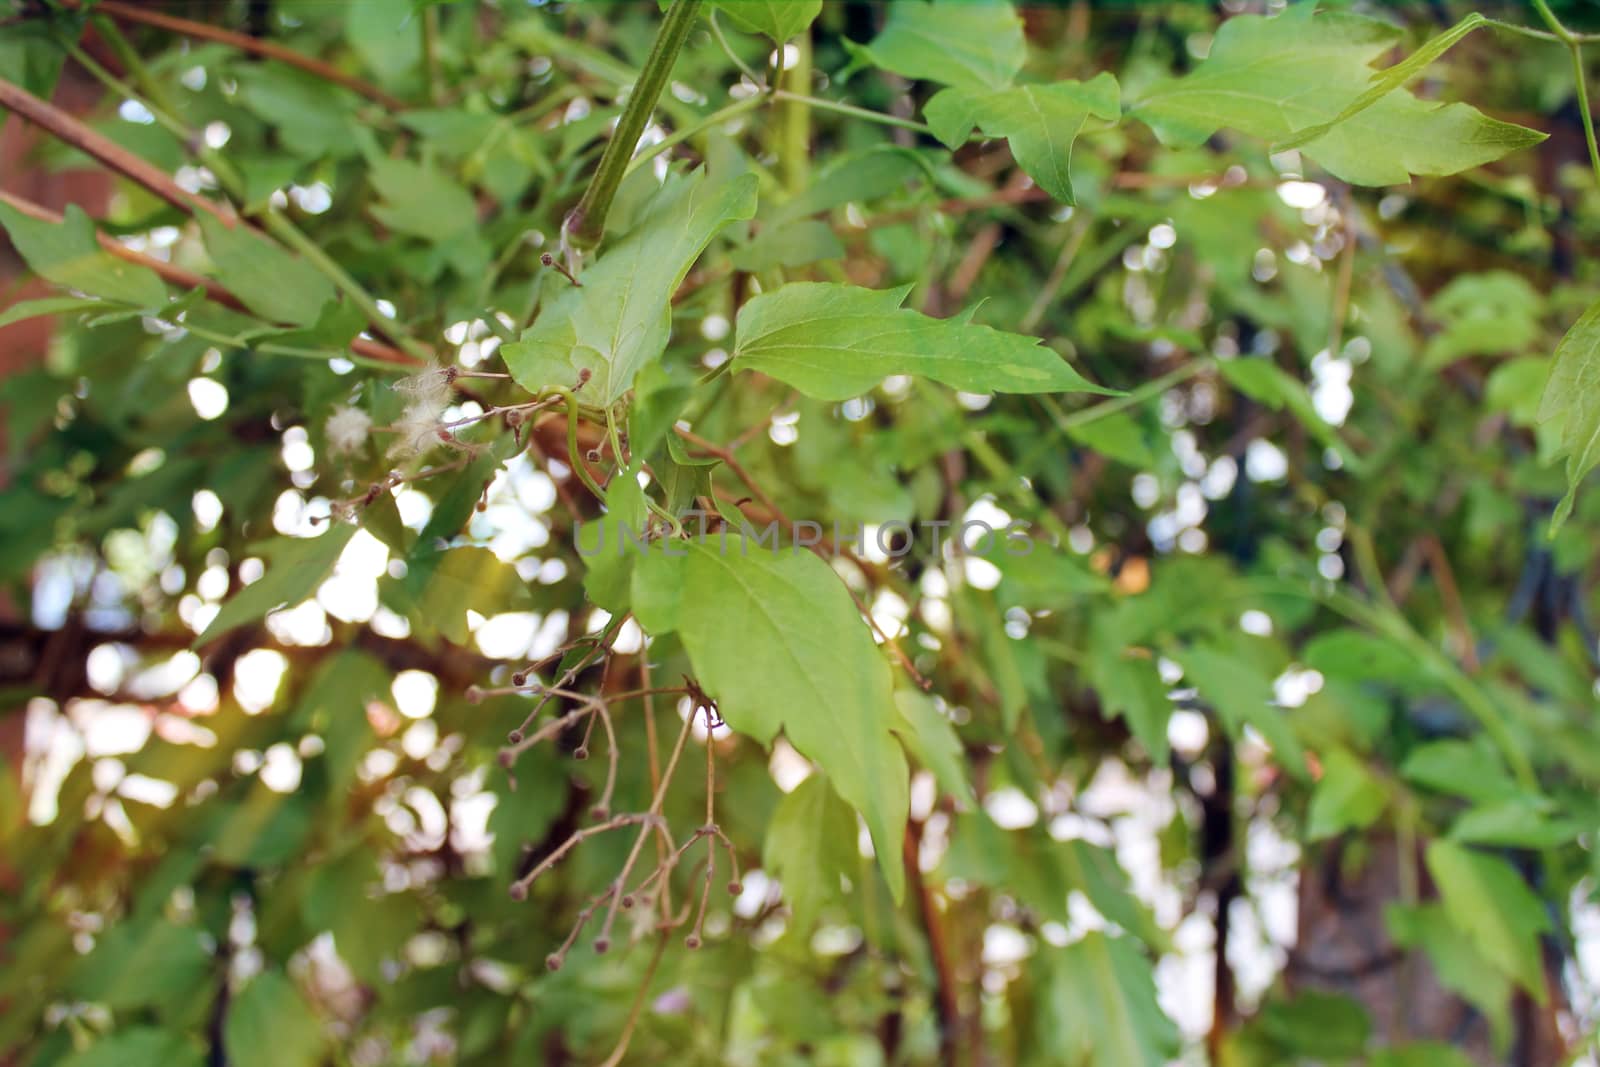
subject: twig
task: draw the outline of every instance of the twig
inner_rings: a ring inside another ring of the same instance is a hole
[[[151,270],[168,283],[185,290],[202,289],[208,300],[247,314],[252,314],[240,298],[216,280],[196,274],[166,261],[143,254],[96,229],[96,239],[105,251],[125,261]],[[365,358],[399,366],[420,366],[420,361],[405,352],[371,339],[356,337],[348,346],[350,351]],[[16,195],[0,190],[0,201],[29,217],[52,224],[61,224],[64,220],[60,214]]]
[[[1438,585],[1442,601],[1452,625],[1458,656],[1468,671],[1476,671],[1479,665],[1473,633],[1449,560],[1437,535],[1429,533],[1418,538],[1421,549],[1428,560],[1429,568]]]
[[[75,117],[0,77],[0,107],[10,110],[74,148],[81,151],[132,181],[143,186],[163,200],[185,212],[204,211],[232,227],[238,224],[237,218],[211,201],[182,189],[170,175],[90,128]]]
[[[657,946],[646,969],[630,1010],[628,1018],[612,1052],[600,1067],[616,1067],[620,1064],[628,1049],[652,981],[665,952],[668,939],[664,930],[658,937]]]
[[[146,9],[139,5],[118,0],[103,0],[94,7],[95,12],[106,14],[122,21],[147,25],[190,37],[222,43],[246,52],[272,59],[297,68],[324,80],[351,90],[392,111],[404,110],[407,106],[404,102],[363,80],[340,70],[322,61],[276,43],[208,24]]]

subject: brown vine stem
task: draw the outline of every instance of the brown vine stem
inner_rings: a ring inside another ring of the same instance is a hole
[[[611,886],[612,898],[596,944],[597,951],[603,951],[602,945],[607,944],[625,888],[626,882],[637,860],[651,826],[648,822],[636,837],[628,855]],[[658,787],[655,791],[647,816],[650,820],[659,820],[667,792],[691,730],[695,718],[702,710],[697,707],[686,717]]]
[[[624,1027],[612,1052],[600,1067],[618,1067],[628,1049],[652,981],[665,952],[667,944],[667,935],[664,930],[658,937],[656,947],[642,979]]]
[[[204,210],[230,227],[239,224],[236,216],[208,200],[183,189],[170,175],[100,134],[67,113],[7,80],[0,78],[0,105],[127,178],[145,187],[158,197],[186,213]]]
[[[340,70],[325,62],[272,42],[220,27],[155,11],[147,10],[140,5],[113,0],[104,0],[94,6],[94,10],[124,22],[146,25],[188,37],[221,43],[242,51],[278,61],[350,90],[390,110],[404,110],[407,106],[404,102],[363,80]],[[78,7],[80,3],[74,2],[69,6]]]
[[[186,290],[202,289],[210,301],[249,314],[249,310],[236,294],[213,279],[196,274],[163,260],[143,254],[96,229],[96,239],[105,251],[125,261],[151,270],[168,283]],[[364,358],[398,366],[421,366],[420,361],[403,351],[370,339],[358,337],[350,342],[349,348],[351,352]],[[19,196],[0,190],[0,201],[27,216],[51,224],[61,224],[64,220],[60,214]]]

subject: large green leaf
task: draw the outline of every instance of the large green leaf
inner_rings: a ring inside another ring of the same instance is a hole
[[[1103,72],[1088,82],[1066,81],[1045,85],[1025,85],[994,91],[980,91],[951,88],[942,91],[926,104],[925,115],[936,136],[953,150],[965,142],[975,126],[988,136],[1006,138],[1020,167],[1046,191],[1064,203],[1076,203],[1070,172],[1072,149],[1077,136],[1091,116],[1107,120],[1120,119],[1119,87],[1113,75]]]
[[[1276,17],[1240,16],[1227,20],[1215,36],[1208,58],[1192,73],[1155,84],[1136,101],[1131,112],[1152,127],[1163,142],[1176,147],[1195,147],[1224,127],[1271,142],[1335,119],[1370,88],[1375,74],[1369,65],[1395,45],[1400,31],[1387,23],[1343,12],[1316,13],[1316,4],[1306,2]],[[1397,87],[1304,145],[1301,150],[1338,177],[1357,185],[1384,185],[1408,182],[1413,174],[1440,175],[1457,173],[1540,142],[1545,134],[1490,118],[1464,104],[1427,102]]]
[[[735,535],[689,543],[679,624],[682,640],[700,681],[731,728],[767,744],[782,729],[796,749],[820,765],[842,797],[861,812],[871,833],[883,873],[897,899],[903,894],[902,841],[908,805],[908,767],[893,731],[901,721],[894,702],[890,670],[843,584],[822,560],[801,548],[763,549]]]
[[[903,0],[888,7],[888,17],[883,31],[866,46],[855,46],[857,54],[875,65],[909,78],[934,81],[960,88],[980,90],[1000,88],[1010,83],[1027,57],[1022,23],[1010,3],[993,0]]]
[[[703,168],[685,176],[670,176],[636,226],[582,274],[579,287],[568,287],[544,305],[537,319],[519,341],[502,347],[509,371],[523,387],[535,392],[552,385],[575,387],[586,370],[592,377],[581,394],[589,402],[612,404],[627,392],[641,367],[662,355],[671,334],[670,300],[676,288],[711,239],[729,222],[753,216],[757,182],[754,174],[710,175]]]
[[[203,212],[199,217],[199,224],[218,277],[251,311],[272,322],[311,327],[317,322],[325,305],[336,298],[332,284],[306,264],[257,232],[241,224],[231,227]]]
[[[821,400],[842,401],[870,390],[890,374],[917,374],[965,391],[977,393],[1108,392],[1092,384],[1036,338],[972,324],[966,316],[940,320],[901,306],[909,290],[874,290],[841,284],[796,282],[753,298],[739,311],[734,359],[737,368],[762,372]]]
[[[1539,936],[1551,928],[1545,907],[1514,868],[1503,859],[1441,839],[1430,844],[1425,856],[1428,869],[1439,889],[1445,912],[1459,931],[1494,965],[1523,986],[1537,1001],[1544,1003],[1546,993]]]
[[[104,250],[97,241],[93,222],[78,206],[69,204],[59,225],[26,216],[9,205],[0,202],[0,221],[15,247],[32,270],[59,286],[145,309],[156,309],[167,302],[166,284],[151,270],[121,259]]]
[[[1568,491],[1556,510],[1552,522],[1552,530],[1559,529],[1571,512],[1579,482],[1600,463],[1600,301],[1588,308],[1563,338],[1557,347],[1551,372],[1539,409],[1539,422],[1559,424],[1563,451],[1567,457]]]
[[[1132,939],[1092,933],[1064,949],[1047,951],[1040,962],[1044,969],[1044,1003],[1036,1018],[1039,1048],[1052,1050],[1054,1061],[1079,1067],[1160,1067],[1179,1053],[1178,1029],[1159,1008],[1151,965]]]
[[[713,0],[715,7],[724,13],[741,29],[766,35],[780,45],[805,30],[822,11],[822,0]]]

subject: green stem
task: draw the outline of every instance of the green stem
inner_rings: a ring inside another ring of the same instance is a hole
[[[564,227],[569,243],[577,250],[593,249],[601,239],[612,202],[643,131],[669,78],[673,65],[696,20],[702,0],[673,0],[629,98],[616,130],[604,149],[596,171],[576,208],[568,215]]]
[[[389,336],[407,353],[431,363],[434,357],[430,349],[404,333],[396,322],[382,311],[370,293],[318,245],[304,234],[285,216],[270,206],[257,216],[267,231],[302,256],[305,260],[322,273],[361,310],[371,326],[378,331]]]
[[[869,121],[932,135],[932,128],[923,123],[905,119],[872,110],[787,90],[780,89],[774,92],[773,97],[778,100],[805,104],[813,108],[851,116]]]
[[[1054,397],[1041,393],[1038,398],[1049,413],[1057,429],[1067,432],[1144,403],[1160,395],[1173,386],[1191,378],[1210,364],[1209,359],[1195,359],[1156,379],[1150,381],[1125,394],[1070,414],[1064,414]]]
[[[326,362],[332,359],[344,359],[358,366],[390,373],[400,373],[410,369],[395,363],[364,356],[352,352],[312,349],[267,342],[256,342],[246,338],[236,337],[197,326],[187,321],[172,323],[177,327],[195,336],[223,347],[252,351],[265,355],[275,355]]]
[[[580,451],[578,439],[579,406],[572,390],[564,387],[552,386],[541,391],[535,399],[540,401],[559,396],[565,404],[568,419],[567,438],[570,464],[592,494],[602,501],[606,498],[605,490],[591,475]]]
[[[439,20],[438,7],[430,3],[422,11],[421,26],[422,47],[425,59],[424,68],[427,98],[436,108],[442,101],[442,92],[443,88],[438,50]]]
[[[781,155],[785,178],[785,186],[791,195],[799,195],[806,187],[809,180],[810,147],[811,135],[810,105],[805,100],[789,100],[780,114],[782,132]],[[785,80],[802,94],[811,83],[812,71],[812,52],[809,32],[804,32],[795,41],[798,57],[794,66],[785,72]],[[784,54],[785,45],[778,48],[780,59]]]
[[[629,161],[624,171],[625,177],[661,153],[713,127],[761,106],[768,98],[763,95],[755,95],[733,102],[701,120],[676,131],[661,141],[640,152]]]
[[[1561,23],[1545,0],[1532,0],[1534,7],[1558,40],[1568,47],[1572,62],[1575,86],[1591,165],[1597,180],[1600,181],[1600,146],[1597,142],[1596,133],[1586,86],[1586,77],[1582,52],[1582,42],[1586,36],[1573,33]]]

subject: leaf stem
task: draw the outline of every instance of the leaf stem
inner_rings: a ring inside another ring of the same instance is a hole
[[[1562,24],[1549,6],[1547,0],[1533,0],[1533,5],[1558,40],[1568,47],[1572,62],[1575,86],[1590,161],[1597,180],[1600,181],[1600,146],[1597,142],[1595,128],[1588,96],[1582,49],[1583,36],[1573,33]]]
[[[759,107],[768,99],[768,95],[758,94],[735,101],[699,121],[678,130],[661,141],[641,151],[628,162],[623,173],[624,178],[661,153],[707,130]]]
[[[877,123],[912,130],[932,136],[932,128],[923,123],[848,104],[782,89],[777,89],[772,98],[783,101],[804,104],[817,109],[846,115]]]
[[[1058,430],[1068,432],[1122,411],[1142,404],[1195,375],[1210,365],[1210,359],[1201,358],[1192,360],[1173,370],[1134,389],[1123,396],[1115,397],[1071,414],[1065,414],[1053,397],[1047,394],[1039,394],[1039,399],[1049,412]]]
[[[601,239],[612,202],[650,116],[667,82],[676,59],[697,17],[702,0],[673,0],[632,91],[614,134],[607,143],[595,172],[579,203],[567,217],[563,228],[570,246],[579,250],[593,249]]]

